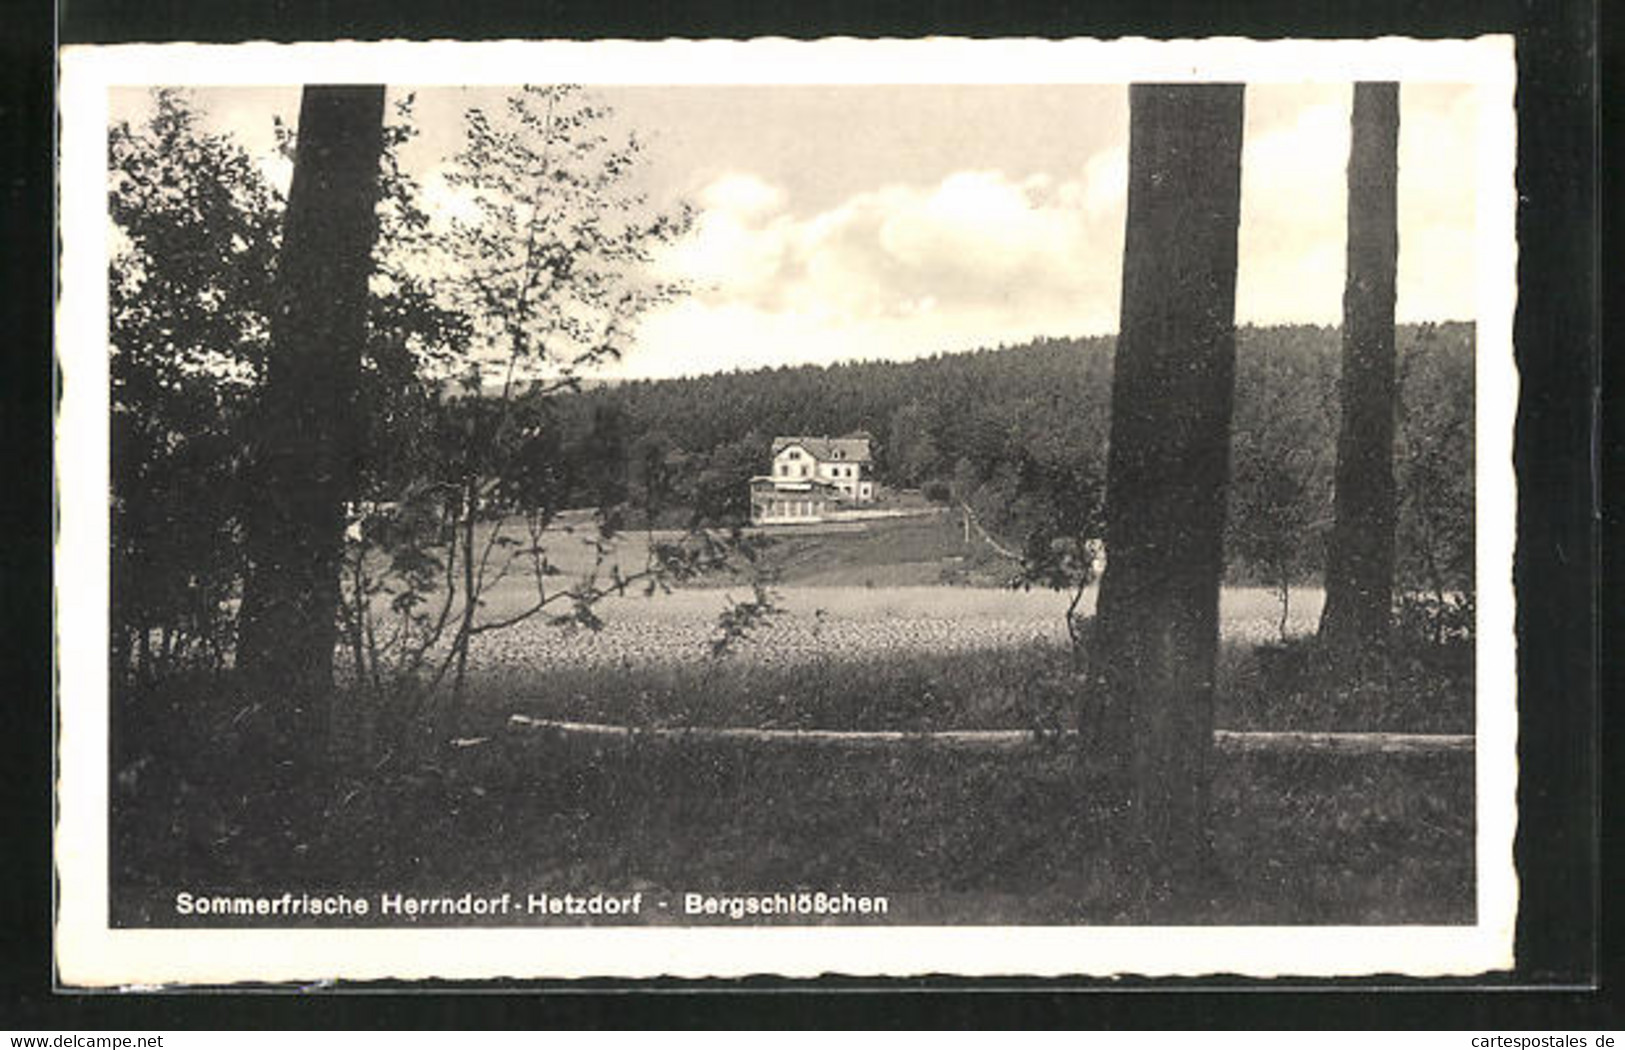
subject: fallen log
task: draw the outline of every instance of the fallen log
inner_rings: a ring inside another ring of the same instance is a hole
[[[693,741],[698,742],[747,742],[755,744],[824,747],[852,750],[883,750],[914,744],[942,750],[996,752],[1019,751],[1036,745],[1042,740],[1052,741],[1077,734],[1063,731],[1041,735],[1031,731],[1007,730],[961,730],[928,732],[767,729],[736,727],[634,727],[545,719],[516,714],[510,717],[511,726],[550,732],[562,737],[599,740],[608,743]]]
[[[509,720],[510,727],[547,733],[560,737],[609,743],[742,742],[766,745],[820,747],[862,751],[914,746],[937,750],[993,753],[1018,751],[1076,741],[1077,730],[1040,732],[1028,730],[854,731],[720,727],[638,727],[549,719],[514,713]],[[1227,753],[1431,754],[1473,751],[1473,735],[1293,731],[1267,732],[1215,730],[1214,748]]]
[[[1451,752],[1472,752],[1475,747],[1475,736],[1468,734],[1428,734],[1371,732],[1259,731],[1214,730],[1214,745],[1219,750],[1231,753],[1264,753],[1401,754],[1433,754]]]

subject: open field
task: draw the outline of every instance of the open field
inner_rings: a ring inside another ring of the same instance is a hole
[[[970,586],[855,586],[791,584],[773,588],[778,612],[716,659],[717,619],[732,603],[753,597],[748,586],[714,584],[646,595],[639,593],[604,598],[595,608],[603,623],[600,629],[562,628],[541,617],[476,638],[470,650],[468,712],[485,732],[512,713],[618,724],[768,726],[833,729],[1015,729],[1075,724],[1081,699],[1064,618],[1069,596],[1061,592]],[[1281,643],[1279,595],[1263,587],[1226,587],[1221,594],[1221,642],[1216,713],[1218,727],[1241,730],[1470,733],[1474,726],[1470,665],[1402,666],[1388,695],[1339,699],[1311,676],[1296,684],[1266,670],[1254,650]],[[792,565],[838,565],[819,579],[845,571],[897,571],[914,546],[918,522],[905,529],[892,522],[878,535],[841,528],[818,528],[785,543]],[[1312,637],[1325,599],[1319,587],[1293,589],[1286,626],[1289,639]],[[522,581],[511,577],[492,591],[482,616],[501,618],[523,608],[533,594]],[[1092,614],[1097,590],[1088,588],[1078,610]]]
[[[774,541],[764,559],[785,584],[795,586],[910,587],[938,585],[947,582],[1000,586],[1014,570],[1014,565],[995,557],[991,565],[973,564],[992,553],[976,538],[967,544],[961,527],[946,510],[925,517],[867,523],[862,531],[816,526],[781,527],[763,532]]]
[[[949,579],[997,585],[1010,573],[1008,565],[966,577],[965,562],[986,553],[984,545],[974,539],[968,545],[958,521],[941,509],[927,516],[857,522],[752,527],[745,532],[771,541],[763,561],[785,584],[828,586],[930,586]],[[626,529],[605,543],[610,552],[600,565],[598,528],[590,512],[571,511],[560,514],[542,540],[549,562],[560,571],[557,581],[571,581],[595,570],[605,577],[614,565],[627,576],[646,567],[650,543],[678,543],[686,534],[677,528]],[[523,562],[517,561],[501,587],[527,589],[530,585]],[[702,582],[699,586],[723,586],[738,582],[738,577],[722,574]],[[526,539],[522,526],[504,524],[503,535]],[[489,536],[493,525],[482,526],[480,542]]]
[[[962,565],[962,532],[946,517],[775,529],[767,563],[777,572],[771,589],[779,613],[733,647],[732,659],[756,664],[787,665],[1066,645],[1065,611],[1071,596],[1055,590],[946,585],[942,577]],[[649,594],[639,586],[601,599],[594,608],[604,625],[596,631],[557,626],[546,615],[476,637],[470,653],[471,670],[478,679],[514,683],[544,673],[708,662],[719,618],[734,602],[752,599],[751,585],[741,577],[716,576],[672,591]],[[1277,595],[1264,588],[1225,588],[1221,599],[1222,637],[1228,643],[1255,644],[1279,637],[1280,608]],[[547,556],[560,573],[549,580],[552,594],[569,588],[597,564],[596,531],[588,517],[565,517],[546,537]],[[517,565],[483,593],[479,621],[503,620],[524,610],[536,601],[535,582],[524,567]],[[597,567],[600,584],[610,578],[611,564],[628,577],[646,567],[650,542],[676,542],[682,533],[629,531],[614,538],[612,555]],[[1287,632],[1298,635],[1313,632],[1323,599],[1319,588],[1294,589]],[[1090,586],[1079,605],[1080,614],[1092,614],[1096,588]],[[569,612],[562,600],[549,609],[553,615]],[[380,615],[386,618],[387,596],[379,600]]]
[[[974,537],[968,545],[957,519],[946,515],[864,523],[779,527],[751,532],[772,540],[762,559],[783,614],[738,650],[742,656],[765,662],[796,662],[812,657],[842,659],[911,651],[956,651],[1064,641],[1067,594],[1040,589],[1021,591],[1007,587],[1015,567]],[[595,608],[606,625],[601,631],[565,633],[541,618],[478,639],[474,663],[487,671],[695,660],[707,655],[717,617],[734,601],[752,597],[748,576],[716,573],[669,593],[646,594],[639,586],[601,600]],[[589,515],[573,512],[561,516],[544,537],[547,560],[558,572],[548,580],[549,593],[560,593],[591,573],[602,586],[617,572],[630,577],[647,568],[651,543],[677,543],[684,534],[674,530],[627,530],[608,542],[601,562],[596,526]],[[1276,593],[1261,587],[1227,587],[1221,600],[1222,634],[1227,641],[1257,643],[1279,638],[1280,605]],[[503,620],[534,604],[538,592],[528,566],[516,552],[508,571],[483,593],[480,620]],[[1323,598],[1318,586],[1293,589],[1287,634],[1313,632]],[[1092,614],[1096,589],[1087,589],[1079,613]],[[518,539],[524,534],[510,526],[503,535]],[[552,609],[568,611],[561,600]]]
[[[967,619],[943,625],[933,634],[908,618],[826,621],[805,617],[776,622],[750,645],[757,651],[710,659],[705,631],[681,625],[620,623],[625,654],[593,648],[617,641],[615,625],[596,634],[544,635],[553,645],[544,656],[517,649],[504,659],[482,648],[469,681],[468,734],[500,733],[509,714],[620,725],[919,731],[999,729],[1050,730],[1077,725],[1088,709],[1088,680],[1077,672],[1067,639],[1022,621]],[[1284,679],[1261,664],[1258,647],[1243,635],[1220,645],[1214,715],[1217,728],[1253,731],[1471,733],[1475,722],[1470,671],[1449,660],[1408,667],[1385,694],[1341,697],[1312,675]],[[864,643],[837,654],[825,647],[829,637],[846,632]],[[661,640],[681,644],[660,651]]]
[[[738,658],[761,663],[789,663],[1022,647],[1037,640],[1059,646],[1067,644],[1064,617],[1068,596],[1057,592],[938,587],[782,587],[775,592],[784,611],[739,646]],[[652,597],[630,596],[606,598],[597,608],[606,625],[600,631],[562,630],[539,619],[479,639],[470,659],[482,673],[531,673],[566,667],[615,667],[659,663],[688,663],[707,660],[717,617],[731,601],[750,598],[748,588],[686,589]],[[1226,589],[1221,600],[1222,636],[1226,641],[1259,643],[1275,637],[1279,608],[1274,596],[1264,589]],[[1322,599],[1318,590],[1295,591],[1289,631],[1301,634],[1313,631]],[[492,602],[489,615],[498,616],[524,599],[518,593]],[[1080,609],[1092,611],[1095,591],[1091,587]]]

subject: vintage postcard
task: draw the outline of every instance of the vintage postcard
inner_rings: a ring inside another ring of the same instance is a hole
[[[1511,968],[1517,900],[1513,554],[1514,60],[1510,37],[1457,41],[697,41],[69,47],[62,56],[58,631],[57,972],[62,987],[500,978],[985,975],[1473,975]]]

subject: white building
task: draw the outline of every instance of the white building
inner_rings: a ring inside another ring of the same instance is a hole
[[[831,516],[874,500],[876,490],[872,475],[871,436],[862,431],[841,437],[780,436],[773,441],[770,473],[751,478],[752,522],[764,524],[827,521]]]

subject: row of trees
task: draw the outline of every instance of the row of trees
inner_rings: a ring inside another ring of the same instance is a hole
[[[1105,757],[1123,786],[1128,828],[1151,894],[1197,894],[1210,870],[1207,835],[1213,703],[1236,361],[1234,316],[1244,88],[1210,84],[1132,86],[1128,208],[1120,334],[1115,358],[1105,518],[1109,559],[1101,585],[1090,677]],[[1333,677],[1381,688],[1389,652],[1398,508],[1394,470],[1396,398],[1395,309],[1399,85],[1362,83],[1355,85],[1349,167],[1347,263],[1332,526],[1319,643]]]
[[[669,496],[682,509],[743,516],[745,480],[764,469],[774,434],[867,431],[877,436],[877,477],[886,486],[951,491],[1007,549],[1031,549],[1047,534],[1070,533],[1092,519],[1090,538],[1102,538],[1098,512],[1063,514],[1047,496],[1065,475],[1097,491],[1104,488],[1114,342],[1112,337],[1057,339],[907,362],[856,362],[599,386],[565,398],[558,406],[580,454],[624,455],[640,462],[661,459]],[[1282,587],[1320,578],[1331,524],[1338,416],[1339,329],[1313,326],[1242,327],[1238,331],[1225,550],[1227,579]],[[1398,332],[1398,583],[1406,590],[1461,594],[1471,589],[1472,325],[1403,325]]]

